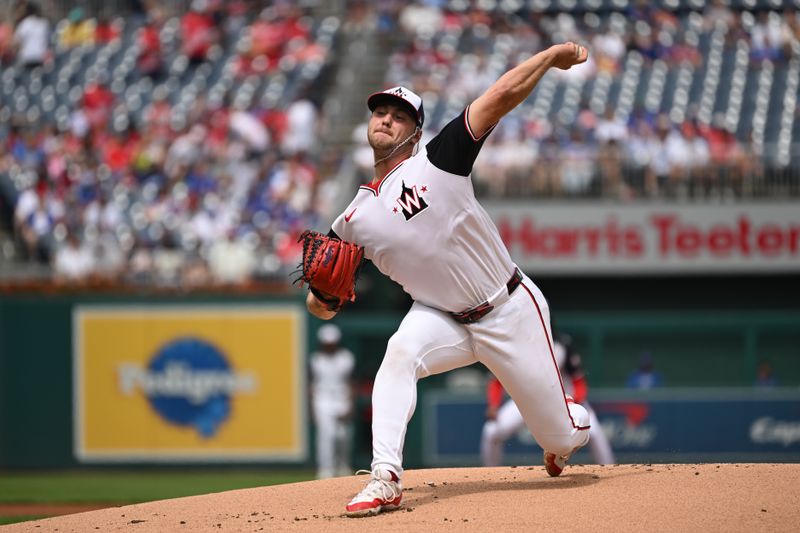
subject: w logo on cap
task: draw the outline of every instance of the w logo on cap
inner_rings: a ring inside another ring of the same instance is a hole
[[[402,87],[396,87],[391,93],[399,96],[402,98],[406,98],[406,95]]]

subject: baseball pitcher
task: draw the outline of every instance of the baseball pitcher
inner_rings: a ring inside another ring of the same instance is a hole
[[[355,296],[353,288],[362,256],[372,261],[380,271],[398,283],[415,301],[396,332],[390,339],[373,387],[373,456],[370,481],[346,506],[348,516],[364,516],[398,508],[402,502],[403,450],[406,428],[416,406],[416,382],[421,378],[481,361],[500,381],[519,407],[527,426],[544,450],[545,469],[552,476],[560,474],[571,454],[589,441],[589,415],[582,406],[567,401],[554,353],[548,303],[536,284],[516,267],[490,218],[475,198],[470,177],[473,164],[487,136],[502,117],[527,98],[544,74],[552,67],[565,70],[588,59],[588,50],[571,42],[551,46],[508,71],[424,146],[419,146],[425,116],[422,98],[406,87],[396,87],[370,95],[366,103],[372,112],[366,133],[375,158],[374,179],[360,187],[351,203],[334,221],[329,235],[305,232],[302,281],[311,287],[306,302],[311,314],[328,320]]]

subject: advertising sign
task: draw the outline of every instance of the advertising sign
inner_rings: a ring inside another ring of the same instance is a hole
[[[684,462],[736,460],[741,461],[797,461],[800,457],[800,392],[767,391],[763,394],[750,391],[709,391],[701,394],[691,390],[674,390],[652,395],[617,394],[603,391],[601,399],[591,403],[619,461]],[[426,435],[423,452],[426,464],[432,466],[459,465],[475,465],[480,463],[480,437],[485,418],[486,403],[482,396],[432,391],[424,397]],[[538,464],[542,452],[527,429],[523,427],[505,444],[505,464]],[[594,462],[588,446],[576,455],[576,462]]]
[[[80,306],[73,313],[74,446],[77,459],[87,462],[168,461],[200,462],[215,461],[297,461],[306,458],[305,426],[304,315],[297,306],[238,306],[192,307],[149,306],[145,307]]]
[[[800,272],[800,204],[787,202],[685,205],[681,204],[630,204],[532,203],[486,202],[486,206],[514,260],[520,268],[530,273],[577,274],[760,272]]]

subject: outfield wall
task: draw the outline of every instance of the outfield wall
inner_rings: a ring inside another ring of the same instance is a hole
[[[795,388],[755,389],[678,388],[644,392],[614,389],[593,390],[590,402],[618,462],[800,462],[800,390]],[[421,400],[425,429],[423,443],[423,457],[425,464],[431,466],[480,465],[480,441],[486,407],[483,395],[445,391],[430,391]],[[541,457],[542,452],[526,428],[522,427],[505,443],[504,465],[524,465]],[[593,463],[597,461],[588,446],[575,455],[574,463]]]
[[[11,295],[0,300],[0,468],[58,468],[85,465],[156,464],[277,464],[311,466],[313,433],[307,416],[305,359],[308,351],[317,345],[314,333],[320,322],[306,315],[300,298],[222,297],[85,296],[77,295]],[[783,387],[800,387],[800,313],[793,311],[747,311],[600,312],[570,312],[558,314],[558,328],[571,334],[584,357],[592,391],[621,387],[644,349],[651,352],[668,388],[751,387],[759,359],[769,358]],[[364,313],[355,308],[335,319],[344,332],[344,343],[357,354],[359,387],[354,466],[369,461],[369,383],[378,367],[387,340],[403,317],[396,313]],[[430,463],[422,447],[429,434],[425,411],[419,408],[409,427],[405,457],[409,467]],[[420,398],[453,383],[450,376],[433,376],[420,382]]]

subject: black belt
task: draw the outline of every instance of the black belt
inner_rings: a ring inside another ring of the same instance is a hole
[[[467,310],[457,313],[448,313],[458,322],[464,324],[470,324],[478,321],[494,309],[495,306],[486,301],[477,306]],[[516,267],[514,273],[507,283],[506,286],[509,296],[515,291],[522,281],[522,272]]]

